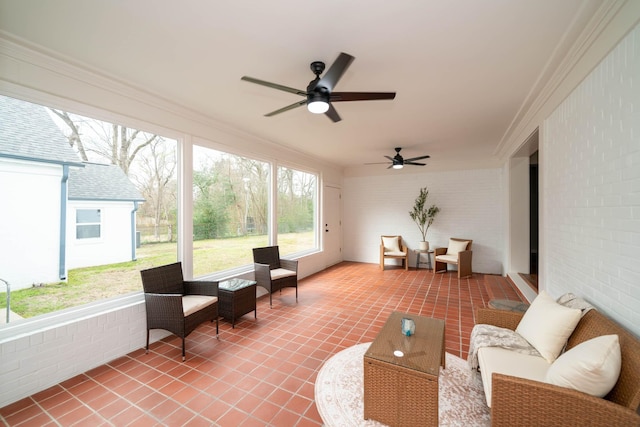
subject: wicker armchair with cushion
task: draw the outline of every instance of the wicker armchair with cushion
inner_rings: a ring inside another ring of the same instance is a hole
[[[270,308],[272,308],[272,293],[286,287],[293,287],[296,291],[296,303],[298,298],[297,276],[298,264],[298,260],[289,260],[280,258],[278,245],[266,247],[254,248],[253,250],[255,281],[257,282],[257,286],[261,286],[269,292],[269,298]]]
[[[185,338],[202,323],[209,320],[216,323],[216,337],[218,337],[218,282],[208,281],[183,281],[181,262],[152,268],[140,271],[141,275],[145,297],[147,324],[147,331],[146,352],[149,348],[149,334],[151,329],[164,329],[182,338],[182,354],[183,362],[186,358],[185,349]]]
[[[491,407],[491,425],[496,426],[559,426],[565,425],[586,426],[640,426],[640,416],[637,412],[640,406],[640,340],[614,321],[592,308],[581,317],[567,340],[560,340],[560,346],[566,343],[565,351],[550,363],[543,357],[521,354],[501,347],[487,347],[479,349],[478,358],[488,403]],[[526,313],[489,309],[479,309],[475,323],[492,325],[518,331]],[[540,323],[538,319],[531,324],[534,335],[540,333],[539,338],[545,339],[549,334],[539,332]],[[540,313],[545,317],[553,317],[546,308]],[[549,319],[548,324],[557,324],[556,319]]]
[[[404,245],[402,237],[398,235],[388,236],[381,236],[380,253],[380,269],[384,271],[385,265],[385,259],[395,259],[401,261],[401,266],[406,270],[408,270],[408,248]]]
[[[452,264],[457,265],[458,271],[458,278],[464,278],[472,275],[472,240],[468,239],[450,238],[448,248],[437,248],[434,250],[435,272],[446,272],[448,264]]]

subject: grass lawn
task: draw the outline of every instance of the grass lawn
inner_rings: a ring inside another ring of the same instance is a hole
[[[23,317],[27,318],[119,295],[142,290],[139,270],[170,263],[177,261],[177,245],[173,243],[143,244],[137,251],[137,261],[68,270],[68,281],[11,291],[11,310]],[[248,236],[230,239],[214,239],[194,242],[194,277],[209,273],[253,263],[251,248],[267,245],[267,236]],[[314,232],[292,233],[279,236],[280,253],[291,253],[298,247],[313,247]],[[6,292],[1,292],[0,297],[0,308],[6,307]]]

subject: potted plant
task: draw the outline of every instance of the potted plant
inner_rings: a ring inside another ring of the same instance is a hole
[[[440,209],[434,204],[427,208],[428,190],[426,187],[420,189],[420,193],[416,199],[413,208],[409,213],[410,217],[417,225],[420,231],[423,240],[420,243],[420,250],[428,250],[429,246],[426,240],[427,231],[433,222]]]

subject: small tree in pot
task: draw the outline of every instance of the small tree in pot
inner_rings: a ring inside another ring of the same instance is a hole
[[[413,208],[409,213],[410,217],[417,225],[420,231],[422,238],[420,245],[420,250],[426,250],[429,248],[428,243],[426,240],[426,235],[429,228],[432,224],[436,216],[440,210],[435,204],[427,208],[428,190],[426,187],[420,189],[420,194],[415,200]]]

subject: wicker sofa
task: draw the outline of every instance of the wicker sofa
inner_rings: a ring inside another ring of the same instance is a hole
[[[640,340],[615,322],[596,310],[591,310],[583,316],[567,341],[566,351],[583,342],[603,335],[618,334],[622,359],[620,376],[613,389],[603,398],[596,397],[571,389],[537,381],[497,373],[493,373],[491,379],[491,422],[493,426],[554,426],[558,425],[621,426],[640,426],[640,416],[638,412],[640,405]],[[476,323],[493,325],[513,330],[517,327],[524,313],[482,308],[477,313]]]

